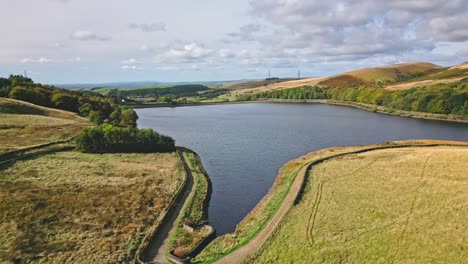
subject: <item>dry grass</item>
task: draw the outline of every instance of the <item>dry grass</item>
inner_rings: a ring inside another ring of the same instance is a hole
[[[457,78],[451,78],[435,80],[429,79],[430,80],[416,81],[403,83],[392,85],[386,86],[385,89],[388,90],[406,90],[408,89],[434,85],[441,84],[446,84],[455,83],[467,77],[459,77]]]
[[[318,159],[328,156],[352,150],[360,149],[363,147],[333,147],[304,155],[285,164],[280,170],[277,178],[268,193],[250,213],[238,224],[234,233],[225,235],[218,237],[205,248],[194,260],[195,263],[211,263],[217,260],[246,244],[258,234],[276,212],[279,207],[288,193],[291,185],[300,169],[305,165]]]
[[[336,158],[317,165],[310,171],[308,184],[302,201],[291,210],[276,233],[252,262],[259,263],[425,263],[462,263],[468,258],[466,246],[468,210],[466,209],[468,197],[468,147],[441,146],[420,148],[414,147],[395,149],[378,150]]]
[[[233,92],[235,94],[245,94],[257,92],[261,92],[293,88],[309,85],[310,86],[317,85],[347,87],[354,85],[372,84],[378,82],[395,81],[398,76],[397,72],[404,75],[411,75],[428,71],[434,69],[440,68],[439,66],[429,63],[417,62],[398,64],[381,67],[362,69],[341,74],[335,76],[305,79],[289,81],[263,86],[247,89],[238,90]]]
[[[257,88],[244,89],[233,91],[234,94],[238,95],[243,94],[247,94],[257,92],[264,92],[269,91],[286,89],[290,88],[294,88],[308,85],[312,86],[313,85],[317,85],[318,83],[327,78],[309,78],[307,79],[302,79],[298,80],[288,81],[277,83],[272,84],[264,86],[256,87]]]
[[[130,260],[134,252],[146,230],[158,220],[159,215],[167,206],[181,181],[182,170],[175,154],[111,154],[97,155],[72,152],[64,152],[42,156],[36,159],[18,162],[0,172],[0,263],[98,263],[115,263]]]
[[[382,82],[389,81],[395,81],[398,76],[398,72],[403,75],[411,75],[428,71],[429,70],[440,68],[441,67],[430,63],[420,62],[411,62],[409,63],[405,63],[373,68],[363,69],[358,70],[346,73],[347,74],[363,80],[366,82],[373,83],[380,81]]]
[[[21,101],[4,98],[0,98],[0,153],[11,151],[27,147],[43,144],[55,141],[64,140],[74,136],[80,132],[82,128],[89,126],[91,124],[85,119],[80,117],[75,113],[43,107]]]

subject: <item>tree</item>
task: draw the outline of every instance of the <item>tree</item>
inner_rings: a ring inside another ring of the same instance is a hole
[[[136,122],[138,118],[138,116],[134,110],[130,108],[123,108],[121,111],[121,117],[120,124],[121,126],[132,127],[136,127]]]
[[[20,75],[10,75],[9,77],[9,81],[10,81],[12,86],[21,85],[30,85],[34,84],[33,80],[27,77]]]
[[[89,115],[88,117],[91,122],[97,125],[99,125],[103,123],[104,121],[104,116],[102,112],[98,111],[90,111]]]
[[[78,112],[79,107],[77,98],[68,94],[62,93],[56,93],[52,96],[51,101],[57,108],[69,111]]]
[[[11,81],[8,79],[4,78],[0,78],[0,88],[6,87],[11,85]]]
[[[114,126],[110,124],[103,124],[99,126],[82,130],[75,140],[77,150],[88,153],[140,153],[163,152],[170,152],[175,150],[175,141],[171,138],[167,136],[161,135],[151,129],[146,129],[142,130],[131,127],[126,128]]]
[[[86,128],[82,130],[80,134],[76,137],[75,141],[77,150],[86,153],[104,153],[107,147],[103,131],[98,127],[91,128]]]

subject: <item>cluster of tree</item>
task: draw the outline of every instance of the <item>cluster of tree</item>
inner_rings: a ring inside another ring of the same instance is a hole
[[[210,90],[207,86],[194,84],[190,84],[188,85],[178,85],[170,87],[163,87],[165,88],[160,87],[144,88],[124,90],[114,89],[109,92],[109,95],[124,97],[144,97],[157,98],[162,97],[171,98],[169,97],[177,98],[182,97],[197,96],[198,92]]]
[[[441,114],[468,115],[468,84],[463,82],[457,84],[418,88],[414,88],[406,90],[393,91],[377,88],[358,87],[350,88],[334,88],[313,86],[309,86],[265,92],[243,96],[238,98],[238,100],[255,100],[259,98],[286,99],[294,99],[298,100],[307,99],[326,99],[355,102],[383,106],[390,109],[424,112]]]
[[[142,153],[165,152],[171,152],[175,150],[175,142],[171,137],[159,134],[151,129],[139,129],[132,127],[120,127],[109,124],[104,124],[90,128],[86,128],[76,137],[75,142],[77,150],[87,153]]]
[[[115,97],[104,96],[90,92],[74,91],[35,83],[29,78],[19,75],[11,75],[8,79],[4,78],[0,78],[0,97],[6,97],[29,102],[34,104],[52,108],[60,109],[77,113],[84,117],[88,117],[93,122],[97,124],[108,122],[118,125],[125,126],[135,126],[137,117],[135,112],[131,109],[121,109]]]

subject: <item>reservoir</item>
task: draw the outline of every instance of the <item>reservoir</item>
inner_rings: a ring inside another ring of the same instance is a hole
[[[278,169],[287,161],[312,151],[328,147],[339,146],[364,145],[396,140],[419,139],[432,139],[468,141],[468,124],[416,119],[386,115],[349,107],[320,104],[293,104],[252,103],[248,104],[233,104],[168,108],[158,108],[136,109],[139,116],[138,128],[152,128],[175,139],[177,145],[188,147],[199,154],[213,184],[213,189],[209,209],[209,218],[211,225],[216,227],[218,236],[232,231],[245,215],[249,213],[267,192],[277,176]]]

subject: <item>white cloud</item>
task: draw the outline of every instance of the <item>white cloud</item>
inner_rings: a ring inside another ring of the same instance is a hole
[[[455,15],[441,17],[437,17],[430,20],[429,24],[431,36],[436,39],[444,41],[450,41],[454,42],[467,41],[468,39],[468,11]]]
[[[40,64],[44,64],[53,62],[53,60],[45,57],[41,57],[37,58],[23,58],[21,61],[21,63],[26,64],[30,64],[35,63]]]
[[[133,23],[129,24],[129,28],[133,29],[137,29],[142,31],[145,32],[151,32],[166,31],[166,24],[161,22],[152,22],[154,23],[143,24],[145,23],[139,24]]]
[[[142,44],[139,48],[139,51],[146,52],[152,52],[153,50],[151,47],[146,44]]]
[[[65,44],[60,42],[54,42],[56,43],[52,43],[48,45],[48,47],[53,48],[61,48],[65,47]]]
[[[211,55],[213,52],[212,50],[205,48],[201,45],[191,42],[193,43],[186,44],[179,48],[172,48],[168,51],[165,53],[166,58],[175,60],[184,61],[199,61],[204,59]]]
[[[122,65],[121,68],[123,70],[143,70],[144,68],[140,66],[134,65]]]
[[[92,40],[93,41],[107,41],[111,40],[111,37],[102,35],[98,35],[95,33],[88,31],[75,31],[70,35],[71,39],[75,40],[88,41]]]
[[[131,58],[129,59],[123,60],[119,63],[129,65],[139,64],[142,63],[133,58]]]

